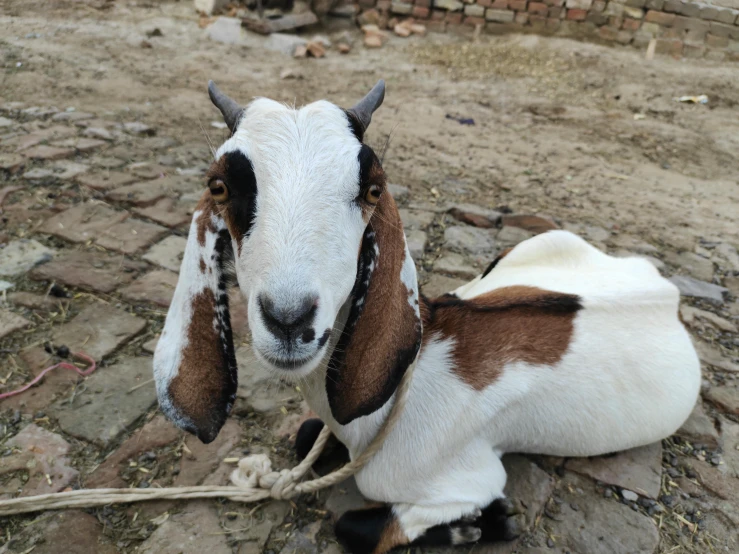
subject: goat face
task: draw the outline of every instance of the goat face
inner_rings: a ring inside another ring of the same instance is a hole
[[[338,312],[353,289],[362,235],[384,186],[384,180],[377,174],[371,181],[365,176],[371,167],[380,167],[374,153],[355,136],[346,112],[327,102],[317,102],[296,110],[266,99],[257,99],[246,109],[233,136],[220,147],[209,175],[209,188],[223,215],[234,244],[234,263],[239,286],[248,303],[248,319],[255,354],[273,370],[293,375],[303,375],[315,368],[325,352]]]
[[[361,101],[348,111],[322,100],[297,110],[266,99],[257,99],[244,109],[223,94],[211,82],[210,93],[233,134],[218,150],[207,177],[208,186],[195,212],[175,294],[153,361],[160,406],[173,421],[207,442],[215,438],[232,405],[236,390],[236,365],[228,313],[227,276],[231,260],[241,293],[248,302],[248,321],[255,353],[267,367],[282,375],[294,378],[307,375],[324,362],[333,373],[326,387],[338,421],[349,420],[384,403],[419,348],[420,329],[415,268],[408,253],[398,212],[385,184],[384,174],[375,153],[362,142],[363,134],[385,93],[382,81]],[[340,311],[349,319],[337,322]],[[347,365],[361,373],[353,376]],[[381,344],[370,352],[368,344]]]

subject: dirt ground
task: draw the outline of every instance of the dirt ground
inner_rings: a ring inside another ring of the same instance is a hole
[[[410,189],[405,207],[436,211],[456,202],[520,214],[542,214],[583,233],[608,250],[640,250],[668,263],[666,272],[692,273],[688,255],[702,254],[719,243],[739,248],[739,66],[702,60],[644,59],[643,52],[531,35],[487,36],[435,35],[391,40],[381,49],[364,49],[358,30],[351,53],[343,55],[332,49],[324,59],[297,59],[262,48],[258,39],[245,46],[210,41],[189,1],[0,0],[0,105],[11,103],[84,112],[112,121],[141,121],[157,130],[157,137],[111,144],[95,164],[110,159],[178,168],[185,177],[199,174],[211,159],[209,143],[219,144],[226,132],[211,125],[221,117],[207,99],[206,84],[212,78],[229,95],[244,102],[258,95],[298,105],[323,98],[347,107],[363,96],[379,78],[387,80],[386,102],[374,116],[368,142],[385,153],[384,166],[391,182]],[[662,530],[659,551],[730,552],[739,520],[728,517],[709,524],[711,540],[690,542],[681,531]],[[120,528],[134,525],[133,511],[93,511],[121,552],[134,552],[155,528],[129,535]],[[120,440],[104,448],[74,441],[76,465],[83,475],[110,454]],[[443,221],[437,213],[423,256],[421,278],[428,281],[443,243]],[[274,510],[285,528],[323,520],[324,508],[307,505],[294,506],[295,514]],[[237,421],[256,442],[278,421],[246,416]],[[144,337],[122,353],[130,353],[162,326],[163,310],[135,311],[151,322]],[[727,286],[736,268],[716,262],[717,270],[703,279]],[[18,518],[1,524],[9,541],[34,519]],[[266,533],[260,548],[279,552],[290,539]],[[348,22],[334,19],[329,25],[308,32],[329,35],[352,28]],[[736,333],[721,336],[721,345],[736,359],[739,346]],[[687,456],[685,448],[665,443],[664,464],[671,465],[670,456]],[[573,473],[566,474],[564,497],[584,486]],[[708,94],[706,105],[676,102],[676,96]],[[739,411],[708,412],[728,424],[739,422]],[[736,301],[720,308],[721,317],[737,320],[739,305]],[[289,466],[290,457],[283,442],[275,439],[273,451]],[[20,202],[42,189],[19,191],[4,207]],[[11,216],[0,234],[22,236]],[[247,440],[229,442],[222,454],[249,446]],[[530,542],[542,546],[557,536],[538,533]],[[39,290],[21,279],[16,285],[22,290]],[[17,432],[11,411],[2,420]],[[297,399],[288,407],[291,414],[300,413]],[[26,543],[9,552],[31,552]],[[474,125],[460,125],[459,118],[473,118]],[[164,510],[146,512],[155,520]],[[210,548],[203,542],[188,552]],[[330,537],[330,527],[324,526],[321,537]],[[479,267],[482,261],[472,255],[470,263]],[[712,384],[733,380],[720,375]],[[227,508],[218,515],[231,521]],[[65,185],[72,197],[78,189]]]

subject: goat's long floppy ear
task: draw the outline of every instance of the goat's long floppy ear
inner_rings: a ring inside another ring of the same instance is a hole
[[[234,133],[243,114],[243,108],[235,101],[223,93],[211,79],[208,84],[208,88],[209,96],[214,105],[220,110],[230,131]]]
[[[406,243],[402,223],[393,198],[386,190],[382,195],[365,232],[360,252],[356,282],[350,299],[351,305],[346,325],[329,363],[326,384],[329,402],[334,417],[340,424],[344,425],[359,417],[371,414],[384,405],[392,396],[406,370],[416,357],[421,343],[422,331],[416,270]]]
[[[211,442],[217,435],[232,407],[237,389],[237,372],[228,307],[226,263],[231,263],[233,254],[230,234],[207,189],[193,216],[178,282],[155,353],[153,363],[158,398],[161,409],[177,426],[197,435],[205,443]]]

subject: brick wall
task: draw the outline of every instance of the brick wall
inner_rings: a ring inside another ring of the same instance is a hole
[[[683,0],[359,0],[360,7],[365,10],[375,8],[382,16],[403,18],[410,17],[423,21],[431,31],[461,30],[481,26],[484,31],[493,33],[528,32],[585,38],[606,42],[646,48],[652,39],[656,39],[656,53],[679,57],[704,57],[709,59],[739,61],[739,10]]]

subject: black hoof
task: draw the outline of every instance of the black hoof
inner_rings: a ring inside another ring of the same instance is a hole
[[[481,512],[482,514],[476,523],[482,530],[481,542],[511,541],[520,536],[523,531],[519,523],[513,503],[509,500],[505,498],[498,498]]]

